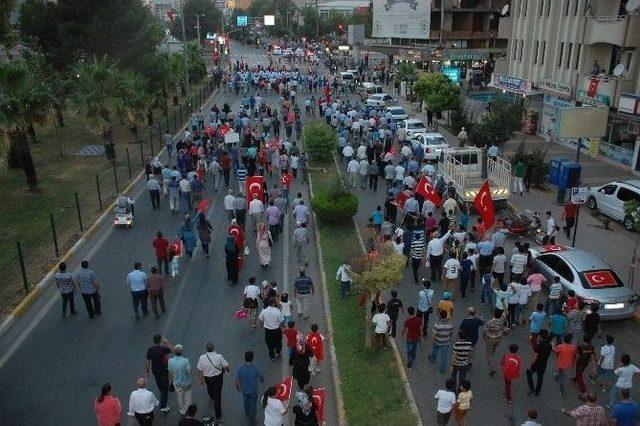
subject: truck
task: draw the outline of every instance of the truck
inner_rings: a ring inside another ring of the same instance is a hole
[[[443,150],[440,156],[438,167],[438,171],[443,177],[447,185],[452,185],[455,189],[457,201],[463,204],[472,203],[485,180],[489,181],[492,199],[494,202],[505,202],[510,198],[511,164],[507,161],[500,157],[488,158],[481,147],[460,147]],[[484,161],[486,161],[486,177],[483,177]]]

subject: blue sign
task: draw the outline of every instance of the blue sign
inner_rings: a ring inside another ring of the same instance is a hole
[[[448,78],[449,78],[452,83],[458,84],[460,81],[461,76],[461,72],[460,68],[456,67],[445,67],[447,66],[443,67],[442,68],[441,72]]]
[[[248,16],[237,16],[236,20],[237,22],[237,26],[247,26],[248,24]]]

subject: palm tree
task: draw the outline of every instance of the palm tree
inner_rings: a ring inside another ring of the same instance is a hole
[[[178,87],[180,88],[181,96],[186,96],[186,88],[184,79],[185,71],[185,65],[183,57],[181,54],[173,54],[167,57],[169,74],[168,83],[169,91],[172,92]],[[173,101],[174,105],[178,105],[178,99],[174,92]]]
[[[25,174],[26,180],[30,190],[36,190],[38,185],[36,172],[29,146],[29,127],[35,122],[43,120],[48,114],[50,107],[50,94],[44,84],[33,76],[25,62],[20,59],[3,64],[0,68],[0,134],[9,140],[9,148],[4,157],[9,157],[9,166],[21,167]]]
[[[72,95],[72,101],[76,108],[90,119],[91,126],[102,139],[107,157],[110,161],[115,161],[116,156],[112,128],[112,120],[116,118],[130,123],[134,120],[135,106],[138,94],[136,88],[139,84],[139,79],[133,78],[131,74],[122,72],[106,56],[100,59],[81,61],[74,65],[73,72],[76,78],[74,91]]]

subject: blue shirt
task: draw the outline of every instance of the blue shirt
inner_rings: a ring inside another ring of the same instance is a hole
[[[430,306],[430,301],[433,295],[434,291],[435,290],[429,289],[422,289],[424,290],[420,290],[418,295],[419,297],[418,303],[417,305],[417,309],[422,312],[427,312]]]
[[[372,214],[373,222],[376,225],[381,225],[383,221],[383,215],[382,211],[375,210]]]
[[[637,419],[640,414],[638,404],[631,402],[621,402],[613,405],[612,418],[616,419],[616,426],[635,426]]]
[[[258,382],[262,375],[261,370],[256,365],[249,363],[243,363],[238,369],[236,374],[236,378],[240,383],[240,389],[243,394],[258,394]]]
[[[564,335],[566,328],[566,324],[567,320],[566,316],[558,314],[554,314],[551,318],[551,333],[555,335]]]
[[[483,241],[478,243],[477,244],[477,249],[479,254],[483,256],[491,256],[493,253],[494,247],[495,247],[493,242],[491,241]]]
[[[469,259],[468,258],[460,261],[460,275],[465,277],[469,277],[471,273],[471,269],[473,265],[473,262]]]
[[[132,270],[127,276],[127,282],[130,286],[132,291],[141,291],[146,289],[146,285],[147,275],[145,272],[138,270]]]
[[[191,386],[190,368],[190,364],[188,359],[182,356],[176,356],[169,359],[168,364],[168,370],[172,373],[174,386],[179,387]]]
[[[530,319],[530,331],[533,333],[539,333],[542,328],[543,328],[545,319],[546,319],[546,314],[543,310],[542,312],[541,312],[536,311],[532,312],[529,319]]]

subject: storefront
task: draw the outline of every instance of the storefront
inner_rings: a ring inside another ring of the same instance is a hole
[[[603,145],[611,150],[618,157],[613,159],[628,166],[633,170],[640,171],[640,160],[639,156],[640,146],[640,96],[626,93],[620,95],[616,114],[610,114],[608,138],[608,142]]]
[[[575,106],[575,102],[571,100],[572,91],[570,86],[557,83],[548,80],[543,82],[539,85],[539,89],[544,93],[542,111],[539,122],[538,133],[541,136],[546,137],[550,134],[555,140],[557,137],[557,129],[559,128],[560,112],[562,108]]]
[[[519,98],[524,110],[523,115],[523,122],[522,131],[527,134],[537,134],[539,126],[538,124],[543,108],[543,93],[534,89],[531,81],[517,77],[493,73],[491,79],[491,83],[487,86],[500,90],[504,93],[511,93],[518,96],[515,98]]]

